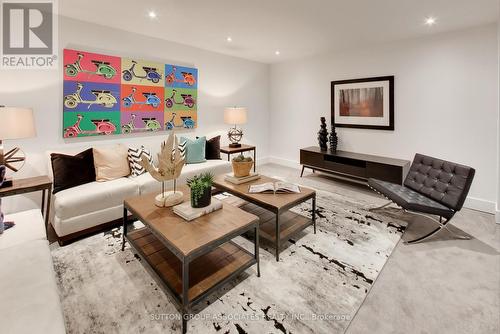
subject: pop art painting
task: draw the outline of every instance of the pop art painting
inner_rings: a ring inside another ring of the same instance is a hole
[[[166,64],[165,67],[165,87],[182,88],[191,88],[196,89],[198,82],[198,69],[194,68]]]
[[[63,137],[67,138],[102,135],[111,135],[120,133],[120,111],[111,111],[109,112],[65,112],[63,118]]]
[[[164,118],[164,112],[125,112],[121,111],[121,133],[128,134],[126,133],[147,132],[156,132],[161,130],[165,127],[163,126]]]
[[[122,84],[143,85],[153,86],[164,87],[164,65],[159,63],[135,59],[126,58],[122,58],[122,67],[121,82]]]
[[[66,81],[64,84],[64,111],[102,111],[119,110],[120,92],[120,85],[116,84],[110,84],[90,82]]]
[[[194,68],[147,61],[134,58],[123,58],[76,50],[64,49],[63,116],[63,136],[66,138],[88,136],[152,132],[177,128],[192,129],[197,126],[197,104],[198,70]]]
[[[65,49],[63,53],[64,63],[64,81],[75,81],[96,82],[121,84],[121,58],[80,51]]]
[[[160,111],[164,111],[164,87],[133,85],[121,85],[121,111],[135,111],[139,112]]]

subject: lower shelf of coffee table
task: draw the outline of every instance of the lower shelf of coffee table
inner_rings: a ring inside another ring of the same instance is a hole
[[[288,211],[280,215],[280,240],[287,240],[295,234],[301,231],[307,227],[312,224],[311,219],[305,217],[297,214],[290,211]],[[260,228],[260,236],[265,239],[274,243],[276,242],[276,218],[275,214],[268,214],[264,219],[260,216],[261,221]]]
[[[188,293],[189,301],[193,301],[221,282],[225,280],[232,275],[249,267],[256,262],[255,258],[248,252],[233,242],[230,241],[192,260],[189,266],[189,289]],[[145,259],[161,280],[163,280],[178,299],[181,299],[182,289],[182,263],[159,239],[155,237],[147,227],[128,232],[127,238],[132,247],[139,252],[141,256]]]

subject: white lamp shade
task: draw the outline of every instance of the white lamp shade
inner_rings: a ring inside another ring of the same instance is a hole
[[[13,139],[17,139],[35,137],[36,133],[34,122],[33,113],[32,109],[27,108],[9,107],[0,107],[0,140]]]
[[[226,124],[237,125],[245,124],[247,121],[247,109],[244,107],[227,107],[224,111],[224,121]]]

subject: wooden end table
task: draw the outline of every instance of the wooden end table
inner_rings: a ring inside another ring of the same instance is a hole
[[[167,294],[172,296],[182,315],[182,331],[186,332],[187,320],[194,304],[198,303],[212,292],[228,282],[253,265],[257,264],[257,276],[260,277],[259,253],[259,217],[224,203],[222,209],[188,222],[175,214],[171,208],[159,208],[154,205],[155,193],[126,199],[124,203],[122,251],[127,239],[131,247],[141,256],[143,263]],[[247,232],[254,232],[254,255],[230,240]],[[128,232],[128,224],[131,223],[128,212],[146,226]],[[184,194],[184,200],[189,201],[189,187],[179,187]]]
[[[255,184],[260,184],[268,182],[275,182],[280,181],[269,177],[262,176],[258,179],[253,181],[238,185],[229,182],[224,179],[225,175],[219,175],[214,178],[214,187],[218,189],[229,193],[274,213],[274,219],[264,219],[260,224],[260,233],[262,238],[267,240],[275,245],[275,249],[276,261],[278,261],[282,243],[294,235],[312,224],[314,229],[314,234],[316,234],[316,194],[315,190],[300,186],[301,193],[295,194],[250,194],[248,191],[250,185]],[[312,220],[289,211],[293,207],[310,199],[312,200]]]
[[[253,156],[254,164],[253,168],[255,173],[256,169],[256,147],[251,145],[241,144],[241,147],[237,147],[235,148],[227,146],[221,147],[220,150],[221,153],[227,154],[228,161],[230,161],[231,155],[233,154],[246,152],[251,151],[253,151]]]
[[[13,179],[13,185],[8,187],[0,188],[0,198],[5,197],[29,193],[38,191],[42,192],[41,210],[45,220],[45,229],[47,233],[47,230],[50,212],[50,205],[52,189],[52,182],[49,177],[45,175],[46,176],[40,176],[21,179]],[[45,215],[44,212],[44,206],[45,208]]]

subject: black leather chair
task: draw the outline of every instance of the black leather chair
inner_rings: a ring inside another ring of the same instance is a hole
[[[371,188],[392,201],[382,206],[370,210],[377,210],[387,206],[393,202],[407,211],[419,214],[428,217],[437,223],[439,227],[427,234],[414,240],[405,243],[417,243],[433,235],[444,228],[453,233],[446,227],[454,215],[462,208],[475,174],[475,169],[466,166],[420,154],[416,154],[403,185],[395,184],[375,179],[369,179],[368,183]],[[469,239],[469,237],[455,235],[460,239]],[[438,220],[428,215],[440,216]]]

